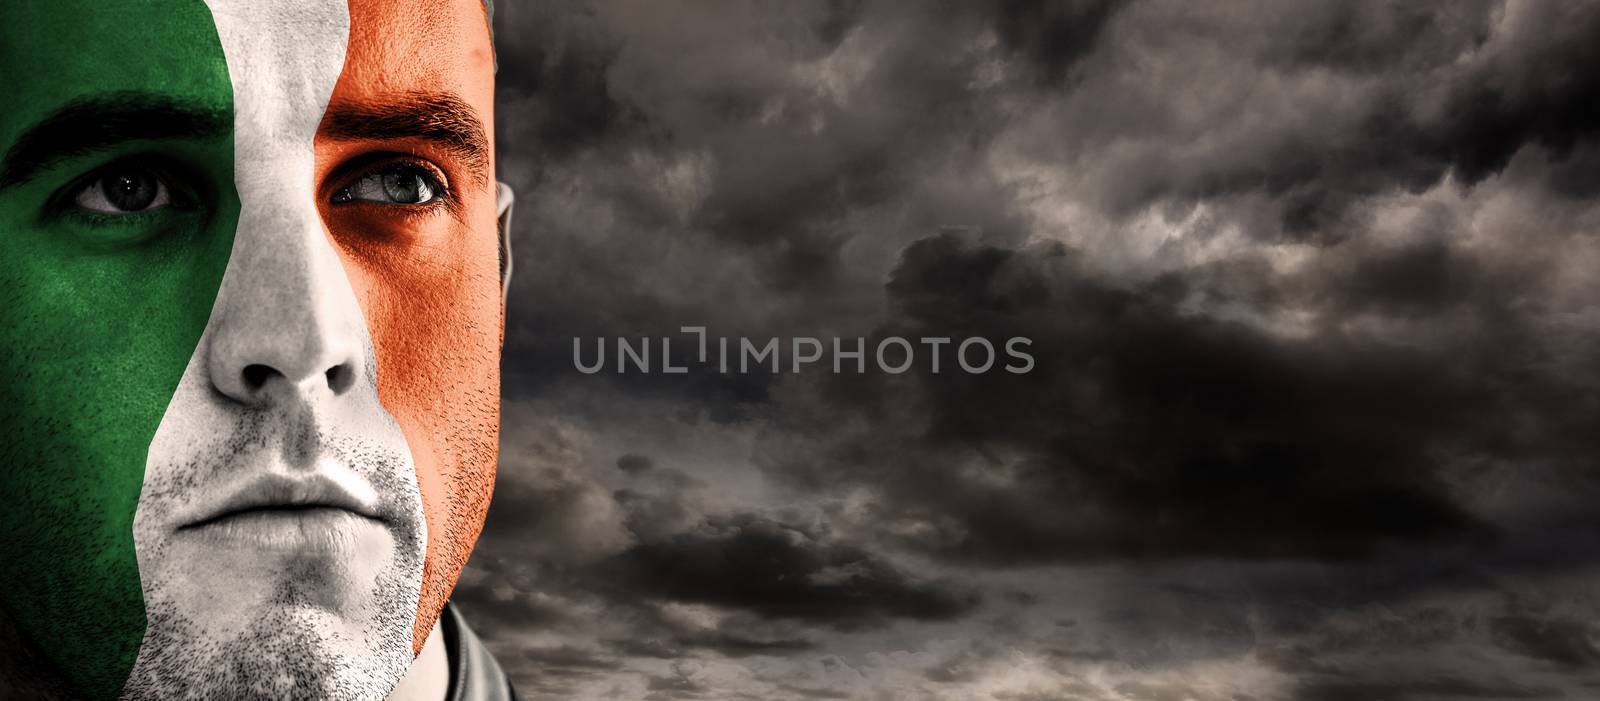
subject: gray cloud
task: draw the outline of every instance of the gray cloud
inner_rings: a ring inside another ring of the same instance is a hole
[[[533,698],[1340,699],[1582,698],[1597,683],[1588,584],[1600,544],[1596,380],[1600,133],[1600,7],[1593,3],[1308,3],[1202,7],[1172,2],[995,2],[986,7],[858,1],[692,5],[567,1],[498,7],[500,176],[518,188],[517,272],[508,316],[502,473],[488,527],[456,597]],[[725,336],[1032,338],[1032,373],[785,374],[583,375],[572,368],[572,338],[671,336],[688,324]]]

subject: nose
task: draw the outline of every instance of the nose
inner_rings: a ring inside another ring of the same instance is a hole
[[[355,358],[337,343],[330,343],[329,334],[314,324],[300,325],[298,331],[287,325],[281,338],[256,337],[253,342],[243,333],[230,334],[227,342],[219,345],[214,355],[215,369],[212,373],[213,385],[222,394],[243,404],[261,404],[284,392],[307,395],[325,392],[335,397],[346,393],[354,383],[357,365]]]
[[[265,405],[291,396],[346,395],[362,375],[364,321],[341,262],[323,230],[322,221],[313,206],[263,210],[244,202],[232,251],[210,324],[206,363],[211,385],[222,395],[245,405]],[[310,204],[310,192],[303,198]]]

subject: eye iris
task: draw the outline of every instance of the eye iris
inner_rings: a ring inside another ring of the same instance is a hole
[[[386,195],[391,201],[406,204],[417,204],[430,200],[433,194],[431,186],[421,177],[413,173],[390,173],[382,175],[382,185]]]
[[[101,180],[100,186],[107,202],[122,211],[140,211],[149,207],[155,200],[158,194],[158,181],[152,173],[122,173],[108,176]]]

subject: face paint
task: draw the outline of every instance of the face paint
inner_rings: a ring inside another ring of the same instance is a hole
[[[317,140],[319,171],[331,184],[350,180],[337,169],[348,163],[388,164],[395,168],[424,166],[449,186],[449,194],[426,208],[399,209],[356,200],[342,204],[323,198],[325,217],[364,310],[376,350],[378,395],[402,427],[416,465],[428,527],[427,555],[413,645],[420,650],[478,537],[488,505],[497,455],[499,367],[503,314],[497,237],[485,234],[496,230],[493,148],[493,58],[481,0],[449,0],[420,4],[350,0],[351,34],[345,64]],[[434,123],[432,138],[362,138],[364,126],[404,124],[409,111]],[[421,155],[425,165],[403,157]]]
[[[0,355],[0,527],[0,605],[42,656],[92,698],[113,697],[133,664],[146,623],[132,529],[150,441],[208,318],[232,243],[237,211],[229,123],[233,105],[227,69],[210,13],[201,2],[6,2],[0,12],[0,74],[7,76],[6,108],[0,111],[0,149],[9,152],[0,189],[0,326],[7,331]],[[113,127],[151,137],[73,156]],[[119,204],[133,213],[102,211]]]
[[[44,115],[84,95],[138,89],[207,107],[212,138],[141,140],[54,165],[23,185],[0,184],[0,278],[10,302],[0,314],[15,332],[5,345],[0,434],[6,436],[1,494],[22,507],[0,513],[10,563],[0,601],[22,634],[91,698],[202,698],[249,693],[268,698],[381,698],[400,676],[432,627],[482,525],[495,464],[502,301],[497,271],[492,151],[492,62],[481,4],[474,0],[404,10],[377,2],[216,2],[98,4],[54,22],[60,2],[0,10],[23,42],[6,35],[0,65],[21,76],[28,109],[0,116],[0,145]],[[120,171],[90,197],[63,203],[82,174],[123,152],[154,157],[184,189],[149,199],[177,203],[130,215],[79,212],[106,201],[139,204],[153,179]],[[311,508],[262,512],[262,500]],[[84,46],[108,53],[85,59]],[[64,55],[40,60],[51,46]]]
[[[412,656],[409,633],[421,575],[424,535],[414,469],[399,428],[377,402],[371,344],[360,309],[320,218],[313,138],[344,58],[349,15],[342,2],[216,2],[211,5],[234,88],[234,133],[240,213],[234,247],[208,324],[152,443],[134,529],[148,623],[141,653],[128,682],[129,696],[203,698],[246,691],[267,699],[377,698],[403,674]],[[252,499],[317,506],[341,501],[364,516],[327,508],[295,515],[256,512],[216,519]],[[209,672],[196,679],[195,664]]]

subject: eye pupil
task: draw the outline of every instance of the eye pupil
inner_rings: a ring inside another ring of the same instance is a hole
[[[132,212],[147,209],[155,200],[158,194],[158,181],[152,173],[121,173],[107,176],[101,180],[100,186],[106,201],[119,210]]]
[[[393,202],[405,204],[418,204],[432,199],[433,195],[431,186],[421,177],[414,173],[387,173],[382,176],[382,184],[386,196]]]

